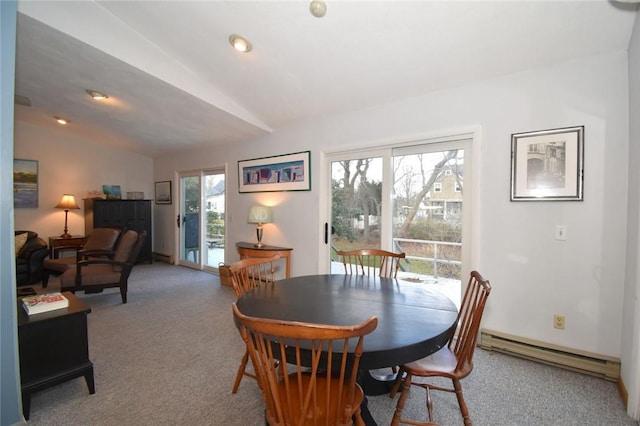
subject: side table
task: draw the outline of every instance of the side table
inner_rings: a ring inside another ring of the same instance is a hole
[[[87,316],[92,309],[69,292],[62,293],[69,301],[69,307],[29,316],[23,308],[21,299],[17,299],[18,307],[18,330],[20,369],[23,415],[28,421],[30,411],[31,397],[33,393],[48,387],[76,378],[84,376],[90,395],[95,393],[93,365],[89,359],[88,347]]]
[[[60,250],[71,249],[80,250],[86,241],[86,237],[82,235],[75,235],[69,238],[64,238],[57,236],[48,237],[49,251],[49,257],[52,259],[58,259],[58,253]]]
[[[254,243],[239,242],[235,244],[241,260],[248,257],[270,257],[276,254],[285,259],[286,264],[285,275],[286,278],[290,278],[291,266],[291,253],[293,249],[289,248],[265,245],[258,247]]]

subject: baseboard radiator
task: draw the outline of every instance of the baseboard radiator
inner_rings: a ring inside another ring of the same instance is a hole
[[[166,263],[173,264],[173,259],[171,255],[163,254],[164,253],[153,252],[153,259],[157,261],[161,261]]]
[[[563,368],[600,377],[610,381],[618,381],[620,373],[620,359],[573,349],[491,330],[481,329],[480,346],[484,349],[496,351]]]

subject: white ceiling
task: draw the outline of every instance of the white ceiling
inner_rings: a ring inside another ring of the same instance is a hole
[[[101,142],[153,156],[200,146],[242,142],[298,121],[387,103],[587,55],[627,49],[638,7],[605,0],[577,1],[329,1],[325,18],[315,18],[309,12],[309,1],[276,1],[19,1],[16,65],[16,94],[30,98],[32,107],[16,106],[16,119],[52,125],[54,114],[72,120],[65,130]],[[232,49],[227,37],[235,32],[249,39],[254,49],[245,55]],[[104,91],[111,97],[102,104],[89,99],[85,89]]]

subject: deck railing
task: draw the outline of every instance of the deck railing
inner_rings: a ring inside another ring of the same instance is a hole
[[[439,265],[454,265],[458,268],[453,277],[450,273],[442,278],[449,278],[460,279],[460,267],[462,263],[460,257],[462,243],[415,239],[399,238],[393,238],[394,252],[405,252],[406,256],[400,267],[402,271],[409,272],[415,272],[422,275],[427,275],[436,278],[440,277]],[[416,271],[415,265],[412,265],[412,261],[429,263],[433,264],[432,271],[426,272],[428,273]],[[331,258],[335,261],[340,261],[336,248],[332,245],[331,250]],[[403,243],[416,245],[424,245],[423,249],[403,247]],[[444,247],[455,247],[455,256],[449,255]],[[415,252],[430,253],[430,256],[423,256],[415,255]]]
[[[455,265],[459,267],[462,263],[460,257],[462,243],[415,239],[399,238],[393,238],[394,246],[405,252],[410,266],[412,260],[429,263],[433,263],[433,270],[431,275],[436,278],[440,276],[439,271],[439,265]],[[408,250],[404,248],[402,243],[416,244],[425,245],[424,250]],[[455,247],[460,249],[453,250],[457,253],[456,258],[444,253],[444,247]],[[427,253],[430,252],[432,256],[417,256],[409,253],[420,251]],[[449,276],[445,278],[460,278],[459,270],[456,277]],[[409,272],[412,272],[409,267]]]

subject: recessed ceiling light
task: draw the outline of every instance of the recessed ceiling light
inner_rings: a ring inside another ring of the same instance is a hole
[[[229,36],[229,40],[231,44],[237,51],[245,53],[251,51],[252,47],[250,43],[244,38],[243,37],[236,34],[231,34],[233,35]]]
[[[327,10],[327,6],[324,0],[312,0],[309,7],[310,9],[310,13],[314,16],[318,18],[321,18],[325,16]]]
[[[97,100],[103,100],[108,99],[108,95],[102,93],[94,90],[88,89],[85,91],[90,95],[92,99]]]
[[[54,117],[55,119],[58,123],[62,125],[66,125],[66,124],[70,123],[70,121],[61,117],[55,116]]]

